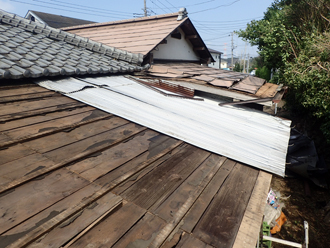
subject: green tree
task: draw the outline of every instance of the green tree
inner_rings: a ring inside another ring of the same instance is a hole
[[[266,11],[262,20],[248,22],[246,30],[237,31],[238,35],[252,44],[258,46],[260,56],[263,58],[264,66],[269,69],[277,69],[279,82],[289,86],[288,102],[290,107],[295,110],[299,109],[299,113],[304,114],[312,120],[321,123],[321,128],[329,143],[330,143],[330,80],[329,68],[330,55],[330,36],[329,32],[330,24],[330,0],[276,0]]]
[[[243,71],[242,70],[241,66],[239,62],[236,62],[234,67],[233,70],[234,71],[239,72]]]

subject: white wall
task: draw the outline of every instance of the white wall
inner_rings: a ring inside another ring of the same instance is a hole
[[[153,57],[154,59],[175,60],[200,61],[200,58],[194,50],[192,45],[189,41],[185,39],[185,35],[183,31],[179,28],[178,29],[181,34],[181,39],[172,38],[170,34],[166,39],[168,44],[161,44],[157,46],[153,51],[152,49]]]
[[[213,58],[215,61],[216,62],[212,62],[207,66],[214,68],[220,69],[221,67],[220,62],[220,58],[221,54],[216,53],[212,53],[211,51],[211,54]]]

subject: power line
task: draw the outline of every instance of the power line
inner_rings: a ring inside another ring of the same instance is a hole
[[[263,18],[263,16],[259,16],[261,17],[256,17],[245,19],[236,20],[228,21],[206,21],[196,20],[199,21],[201,23],[227,23],[236,22],[249,21],[261,18]]]
[[[69,3],[61,1],[55,0],[48,0],[52,2],[56,2],[63,3],[69,5],[78,6],[90,9],[100,10],[109,12],[113,12],[127,14],[131,14],[130,12],[126,12],[113,10],[106,10],[102,8],[98,8],[82,5],[77,4],[73,3]]]
[[[165,5],[159,0],[158,1],[159,3],[171,12],[173,11]]]
[[[164,8],[159,7],[156,3],[155,4],[153,0],[150,1],[160,9],[164,11],[164,13],[168,13],[164,10]]]
[[[173,6],[173,4],[172,4],[167,0],[165,0],[166,2],[172,6],[172,9],[173,7],[176,11],[177,7]]]
[[[228,4],[221,5],[214,7],[198,11],[190,13],[190,15],[193,14],[199,13],[203,12],[217,9],[221,7],[227,7],[232,5],[236,3],[237,2],[241,1],[240,0],[236,0]]]
[[[94,14],[83,12],[71,10],[59,8],[47,6],[38,4],[28,3],[16,0],[9,0],[11,1],[25,4],[30,5],[41,7],[54,9],[59,10],[70,12],[78,13],[83,14],[95,16],[101,17],[105,17],[110,18],[108,17],[115,18],[117,19],[119,17],[115,17],[110,15],[106,15]]]
[[[66,5],[68,4],[63,4],[49,3],[45,1],[39,0],[34,0],[32,1],[38,2],[45,3],[49,5],[59,6],[60,7],[64,7],[68,8],[81,10],[86,11],[88,11],[96,13],[108,14],[110,14],[105,11],[94,10],[90,9],[87,7],[88,8],[87,10],[84,6],[83,8],[77,7],[73,7]],[[124,16],[123,14],[119,15],[120,14],[111,13],[111,15],[117,16],[121,18],[122,17]],[[125,16],[127,16],[128,16],[126,13]],[[130,16],[131,16],[130,14],[129,17]]]
[[[188,7],[200,5],[207,3],[217,1],[215,0],[207,0],[209,1],[204,1],[199,3],[187,5],[184,6],[187,7]],[[174,8],[178,9],[182,7],[183,6],[174,6],[171,4],[173,7]]]

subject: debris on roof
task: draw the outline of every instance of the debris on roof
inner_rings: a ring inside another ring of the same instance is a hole
[[[65,75],[77,75],[103,73],[127,72],[140,71],[143,69],[140,65],[143,59],[141,54],[135,54],[115,48],[111,47],[56,29],[46,26],[0,10],[0,78],[11,78],[16,79],[26,77],[34,77]]]
[[[49,89],[59,92],[79,101],[84,102],[108,112],[112,113],[139,124],[215,153],[284,177],[287,150],[290,134],[290,127],[291,121],[285,120],[257,111],[242,109],[238,109],[234,107],[221,107],[207,101],[194,101],[185,99],[169,98],[145,87],[128,78],[121,76],[78,79],[70,78],[58,80],[39,80],[38,84]]]
[[[56,28],[60,28],[78,25],[91,24],[96,22],[74,18],[58,15],[42,12],[31,10],[29,10],[25,17],[27,19],[38,22],[38,21],[51,27]]]
[[[169,79],[171,83],[192,88],[196,90],[208,92],[238,100],[247,101],[272,98],[268,101],[272,105],[272,99],[277,101],[281,99],[284,93],[284,88],[280,85],[268,83],[263,79],[239,72],[224,70],[208,67],[193,63],[167,63],[165,64],[155,64],[142,74],[139,74],[140,77],[152,80],[156,77],[169,81]],[[143,75],[150,76],[149,78]]]
[[[163,244],[172,247],[193,244],[199,247],[242,247],[243,243],[252,247],[256,244],[263,215],[263,210],[272,175],[215,154],[122,118],[87,105],[83,103],[33,84],[28,84],[26,80],[15,80],[16,85],[0,86],[0,247],[117,247],[126,247],[138,245],[142,247],[158,247]],[[101,88],[87,88],[79,93],[92,93],[96,90],[106,90]],[[78,89],[79,84],[75,83],[66,90]],[[120,82],[112,90],[121,90]],[[139,108],[132,104],[131,109]],[[248,224],[249,232],[245,231]]]

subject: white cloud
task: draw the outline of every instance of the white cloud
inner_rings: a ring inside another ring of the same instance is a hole
[[[14,5],[10,2],[6,0],[0,0],[0,9],[10,12],[12,12],[16,9]]]

